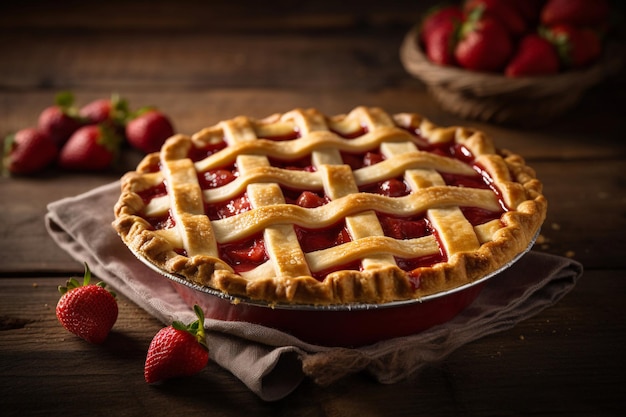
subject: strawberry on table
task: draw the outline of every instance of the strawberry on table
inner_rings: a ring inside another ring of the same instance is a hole
[[[533,76],[554,74],[559,71],[559,57],[555,48],[551,42],[537,34],[528,34],[521,40],[515,53],[505,69],[505,75],[511,77]]]
[[[74,97],[72,93],[68,92],[60,92],[55,99],[55,104],[44,109],[40,114],[38,120],[38,128],[52,139],[59,148],[63,145],[74,132],[83,124],[74,105]]]
[[[476,8],[471,12],[460,30],[459,40],[454,53],[456,60],[460,66],[470,70],[481,71],[499,71],[503,69],[513,52],[513,43],[509,33],[500,22],[492,17],[483,15],[483,8]]]
[[[174,134],[174,129],[172,124],[168,117],[160,111],[155,109],[149,109],[146,111],[140,111],[138,116],[129,121],[126,126],[126,137],[129,143],[135,148],[146,153],[157,152],[166,140]]]
[[[144,376],[147,383],[155,383],[173,378],[193,375],[199,372],[208,364],[209,354],[205,339],[204,324],[204,314],[201,308],[196,305],[194,311],[198,319],[187,326],[180,322],[176,321],[171,325],[160,330],[153,338],[148,349],[144,370]]]
[[[99,171],[105,170],[111,166],[117,155],[122,139],[113,129],[106,125],[88,125],[82,127],[73,134],[61,150],[59,157],[58,163],[61,168],[70,170]]]
[[[60,286],[59,290],[62,295],[56,307],[56,315],[62,326],[70,332],[93,344],[101,344],[106,339],[118,316],[118,307],[115,294],[107,290],[104,283],[90,284],[91,273],[87,264],[85,264],[85,271],[82,285],[74,277],[67,281],[66,286]]]
[[[35,128],[26,128],[20,130],[6,138],[4,143],[3,166],[3,170],[9,173],[18,174],[33,174],[38,172],[49,166],[56,158],[58,154],[58,149],[56,145],[48,135]]]

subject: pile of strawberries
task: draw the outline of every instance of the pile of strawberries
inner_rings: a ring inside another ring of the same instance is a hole
[[[432,10],[423,19],[419,34],[419,40],[429,60],[439,65],[460,67],[468,70],[501,73],[509,77],[519,77],[547,75],[588,66],[597,61],[602,53],[605,37],[610,27],[610,3],[606,0],[466,0],[459,4],[441,6]]]
[[[111,168],[125,143],[145,153],[158,151],[165,140],[174,134],[174,129],[170,119],[163,113],[154,107],[143,107],[136,111],[130,111],[127,101],[114,94],[111,98],[94,100],[81,107],[75,105],[73,93],[63,92],[56,95],[55,104],[44,109],[39,115],[36,127],[26,127],[6,137],[4,145],[3,166],[5,173],[26,175],[38,173],[55,163],[60,169],[78,171],[103,171]]]

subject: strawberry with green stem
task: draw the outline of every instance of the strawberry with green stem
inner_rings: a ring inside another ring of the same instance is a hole
[[[50,165],[56,158],[59,152],[56,145],[46,134],[35,128],[24,128],[6,137],[4,143],[4,151],[2,157],[3,175],[16,174],[26,175],[38,173]]]
[[[540,34],[553,44],[557,50],[561,63],[565,68],[572,69],[576,69],[584,67],[593,63],[600,58],[602,51],[602,41],[596,31],[586,27],[579,27],[569,24],[558,24],[540,28]]]
[[[509,77],[518,77],[535,76],[555,74],[559,71],[560,65],[559,57],[556,49],[553,44],[538,34],[531,33],[522,38],[515,53],[505,68],[505,75]]]
[[[118,94],[112,94],[110,98],[97,99],[90,102],[81,107],[78,112],[79,116],[88,124],[96,124],[107,123],[113,126],[120,127],[124,127],[129,116],[129,109],[128,102]]]
[[[55,98],[55,104],[44,109],[40,114],[38,120],[38,129],[51,138],[59,149],[64,144],[75,131],[83,125],[83,123],[74,104],[74,95],[70,92],[59,92]]]
[[[104,342],[118,317],[118,307],[115,293],[108,290],[104,282],[99,282],[91,285],[91,272],[86,262],[82,285],[76,278],[70,278],[64,286],[59,286],[59,291],[62,295],[56,306],[56,315],[62,326],[70,332],[93,344],[100,344]]]
[[[123,138],[110,126],[106,124],[100,124],[98,125],[86,125],[77,130],[70,138],[61,150],[58,160],[58,164],[61,168],[69,170],[88,171],[102,171],[112,166],[118,155]]]
[[[507,31],[514,37],[518,37],[524,34],[528,29],[528,25],[523,16],[512,1],[508,0],[466,0],[463,5],[463,9],[465,13],[470,14],[475,10],[481,8],[484,16],[488,16],[500,22]]]
[[[200,306],[196,305],[193,308],[198,320],[186,325],[179,321],[175,321],[169,326],[163,328],[155,335],[150,344],[147,354],[144,370],[144,376],[147,383],[155,383],[173,378],[193,375],[201,371],[208,363],[209,355],[204,328],[204,314]]]
[[[498,71],[502,70],[513,53],[514,47],[510,34],[499,21],[484,13],[484,7],[477,7],[470,12],[466,20],[460,28],[459,37],[454,53],[457,63],[464,68],[477,71]]]
[[[429,11],[423,20],[420,29],[420,40],[423,45],[426,54],[429,60],[438,65],[454,65],[454,59],[453,52],[456,42],[456,36],[459,27],[464,18],[464,14],[458,5],[450,5],[436,8]]]

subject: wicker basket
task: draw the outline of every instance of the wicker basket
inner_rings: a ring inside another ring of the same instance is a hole
[[[430,62],[421,49],[418,38],[418,25],[408,32],[401,46],[400,57],[404,67],[409,73],[419,79],[426,85],[427,89],[444,110],[464,118],[502,124],[535,125],[542,124],[564,113],[577,105],[585,91],[618,71],[621,65],[623,51],[607,51],[599,62],[585,70],[572,71],[556,75],[519,78],[510,78],[503,75],[470,71],[455,67],[443,67]]]

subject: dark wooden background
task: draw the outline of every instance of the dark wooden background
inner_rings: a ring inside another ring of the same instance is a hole
[[[263,403],[232,375],[214,364],[195,377],[157,388],[145,385],[142,374],[146,348],[161,324],[129,301],[122,298],[120,318],[109,341],[101,347],[88,346],[63,330],[55,319],[56,288],[66,277],[83,269],[47,237],[43,222],[47,203],[114,181],[141,157],[127,150],[120,166],[104,174],[67,173],[52,169],[36,177],[0,178],[0,415],[213,415],[384,416],[401,415],[531,415],[604,416],[621,415],[626,407],[626,363],[623,354],[626,337],[626,280],[626,140],[624,72],[587,92],[577,108],[550,123],[530,129],[463,120],[442,110],[426,92],[424,86],[405,72],[397,55],[403,37],[433,1],[364,2],[354,1],[267,2],[241,1],[160,1],[59,2],[28,1],[0,4],[0,136],[36,123],[38,112],[51,103],[57,91],[72,90],[81,104],[118,92],[134,106],[156,105],[171,116],[179,132],[190,133],[220,120],[242,114],[260,117],[298,107],[317,107],[328,114],[343,113],[360,104],[382,106],[391,112],[416,111],[441,125],[466,124],[485,130],[502,146],[524,155],[543,181],[550,206],[542,241],[535,250],[576,258],[587,269],[577,288],[558,304],[510,330],[473,342],[408,380],[391,386],[377,384],[365,375],[354,375],[325,388],[306,380],[290,397],[275,403]]]

